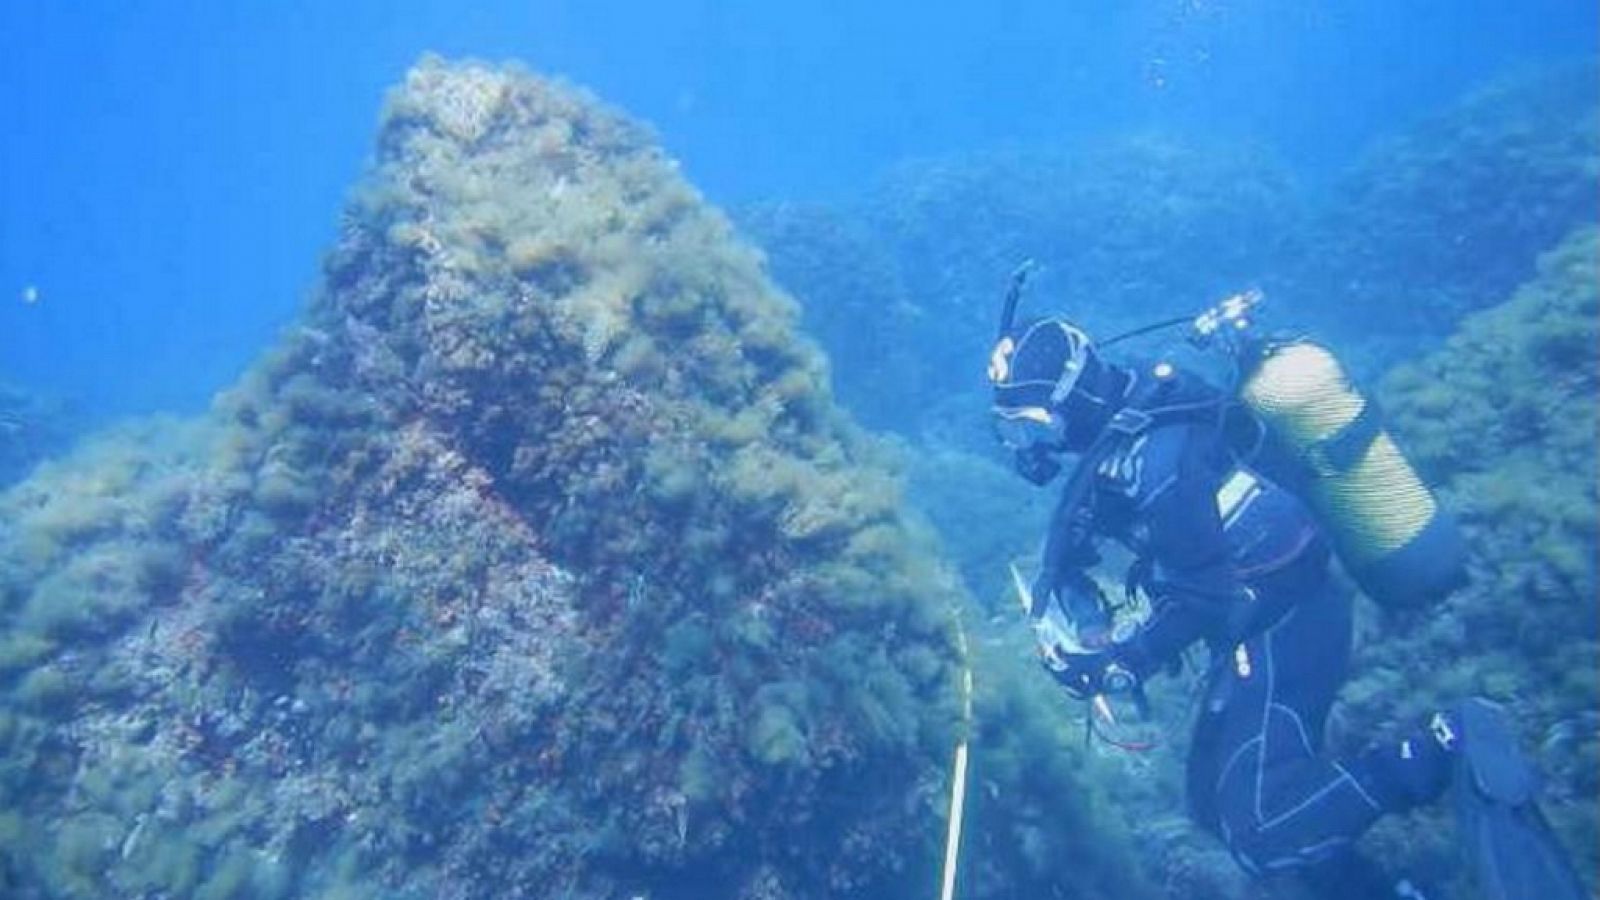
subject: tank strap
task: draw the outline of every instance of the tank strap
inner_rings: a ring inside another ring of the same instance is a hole
[[[1308,447],[1306,451],[1307,458],[1319,472],[1345,472],[1355,467],[1364,457],[1383,430],[1382,416],[1377,402],[1368,396],[1361,410],[1336,433]]]

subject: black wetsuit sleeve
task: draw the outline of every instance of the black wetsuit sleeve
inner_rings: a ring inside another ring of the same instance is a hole
[[[1190,426],[1171,464],[1146,473],[1151,494],[1142,498],[1139,515],[1148,530],[1147,550],[1152,574],[1143,587],[1151,594],[1154,610],[1150,620],[1118,650],[1124,664],[1142,678],[1172,663],[1183,650],[1201,638],[1217,644],[1230,640],[1232,616],[1245,593],[1236,575],[1216,501],[1216,468],[1208,461],[1204,432]]]

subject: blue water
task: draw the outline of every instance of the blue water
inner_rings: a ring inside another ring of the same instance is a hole
[[[334,236],[342,198],[363,164],[384,90],[424,51],[523,61],[536,70],[563,74],[651,124],[697,185],[718,203],[852,195],[877,171],[908,157],[1137,131],[1264,143],[1312,181],[1348,164],[1371,142],[1498,73],[1595,52],[1599,13],[1587,0],[1439,0],[1288,3],[1264,0],[805,3],[663,2],[256,2],[240,3],[10,0],[0,11],[0,377],[66,396],[93,413],[199,409],[284,326],[316,279],[318,257]]]

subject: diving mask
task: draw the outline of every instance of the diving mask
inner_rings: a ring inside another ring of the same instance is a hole
[[[1017,408],[994,407],[994,430],[997,437],[1008,449],[1019,452],[1046,451],[1060,447],[1064,437],[1064,424],[1060,417],[1044,407],[1030,406]]]

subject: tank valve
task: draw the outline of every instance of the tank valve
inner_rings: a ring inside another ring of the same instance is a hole
[[[1250,328],[1250,313],[1265,297],[1261,290],[1253,288],[1246,291],[1229,296],[1196,317],[1191,324],[1190,341],[1198,347],[1206,347],[1225,329],[1240,331]]]

